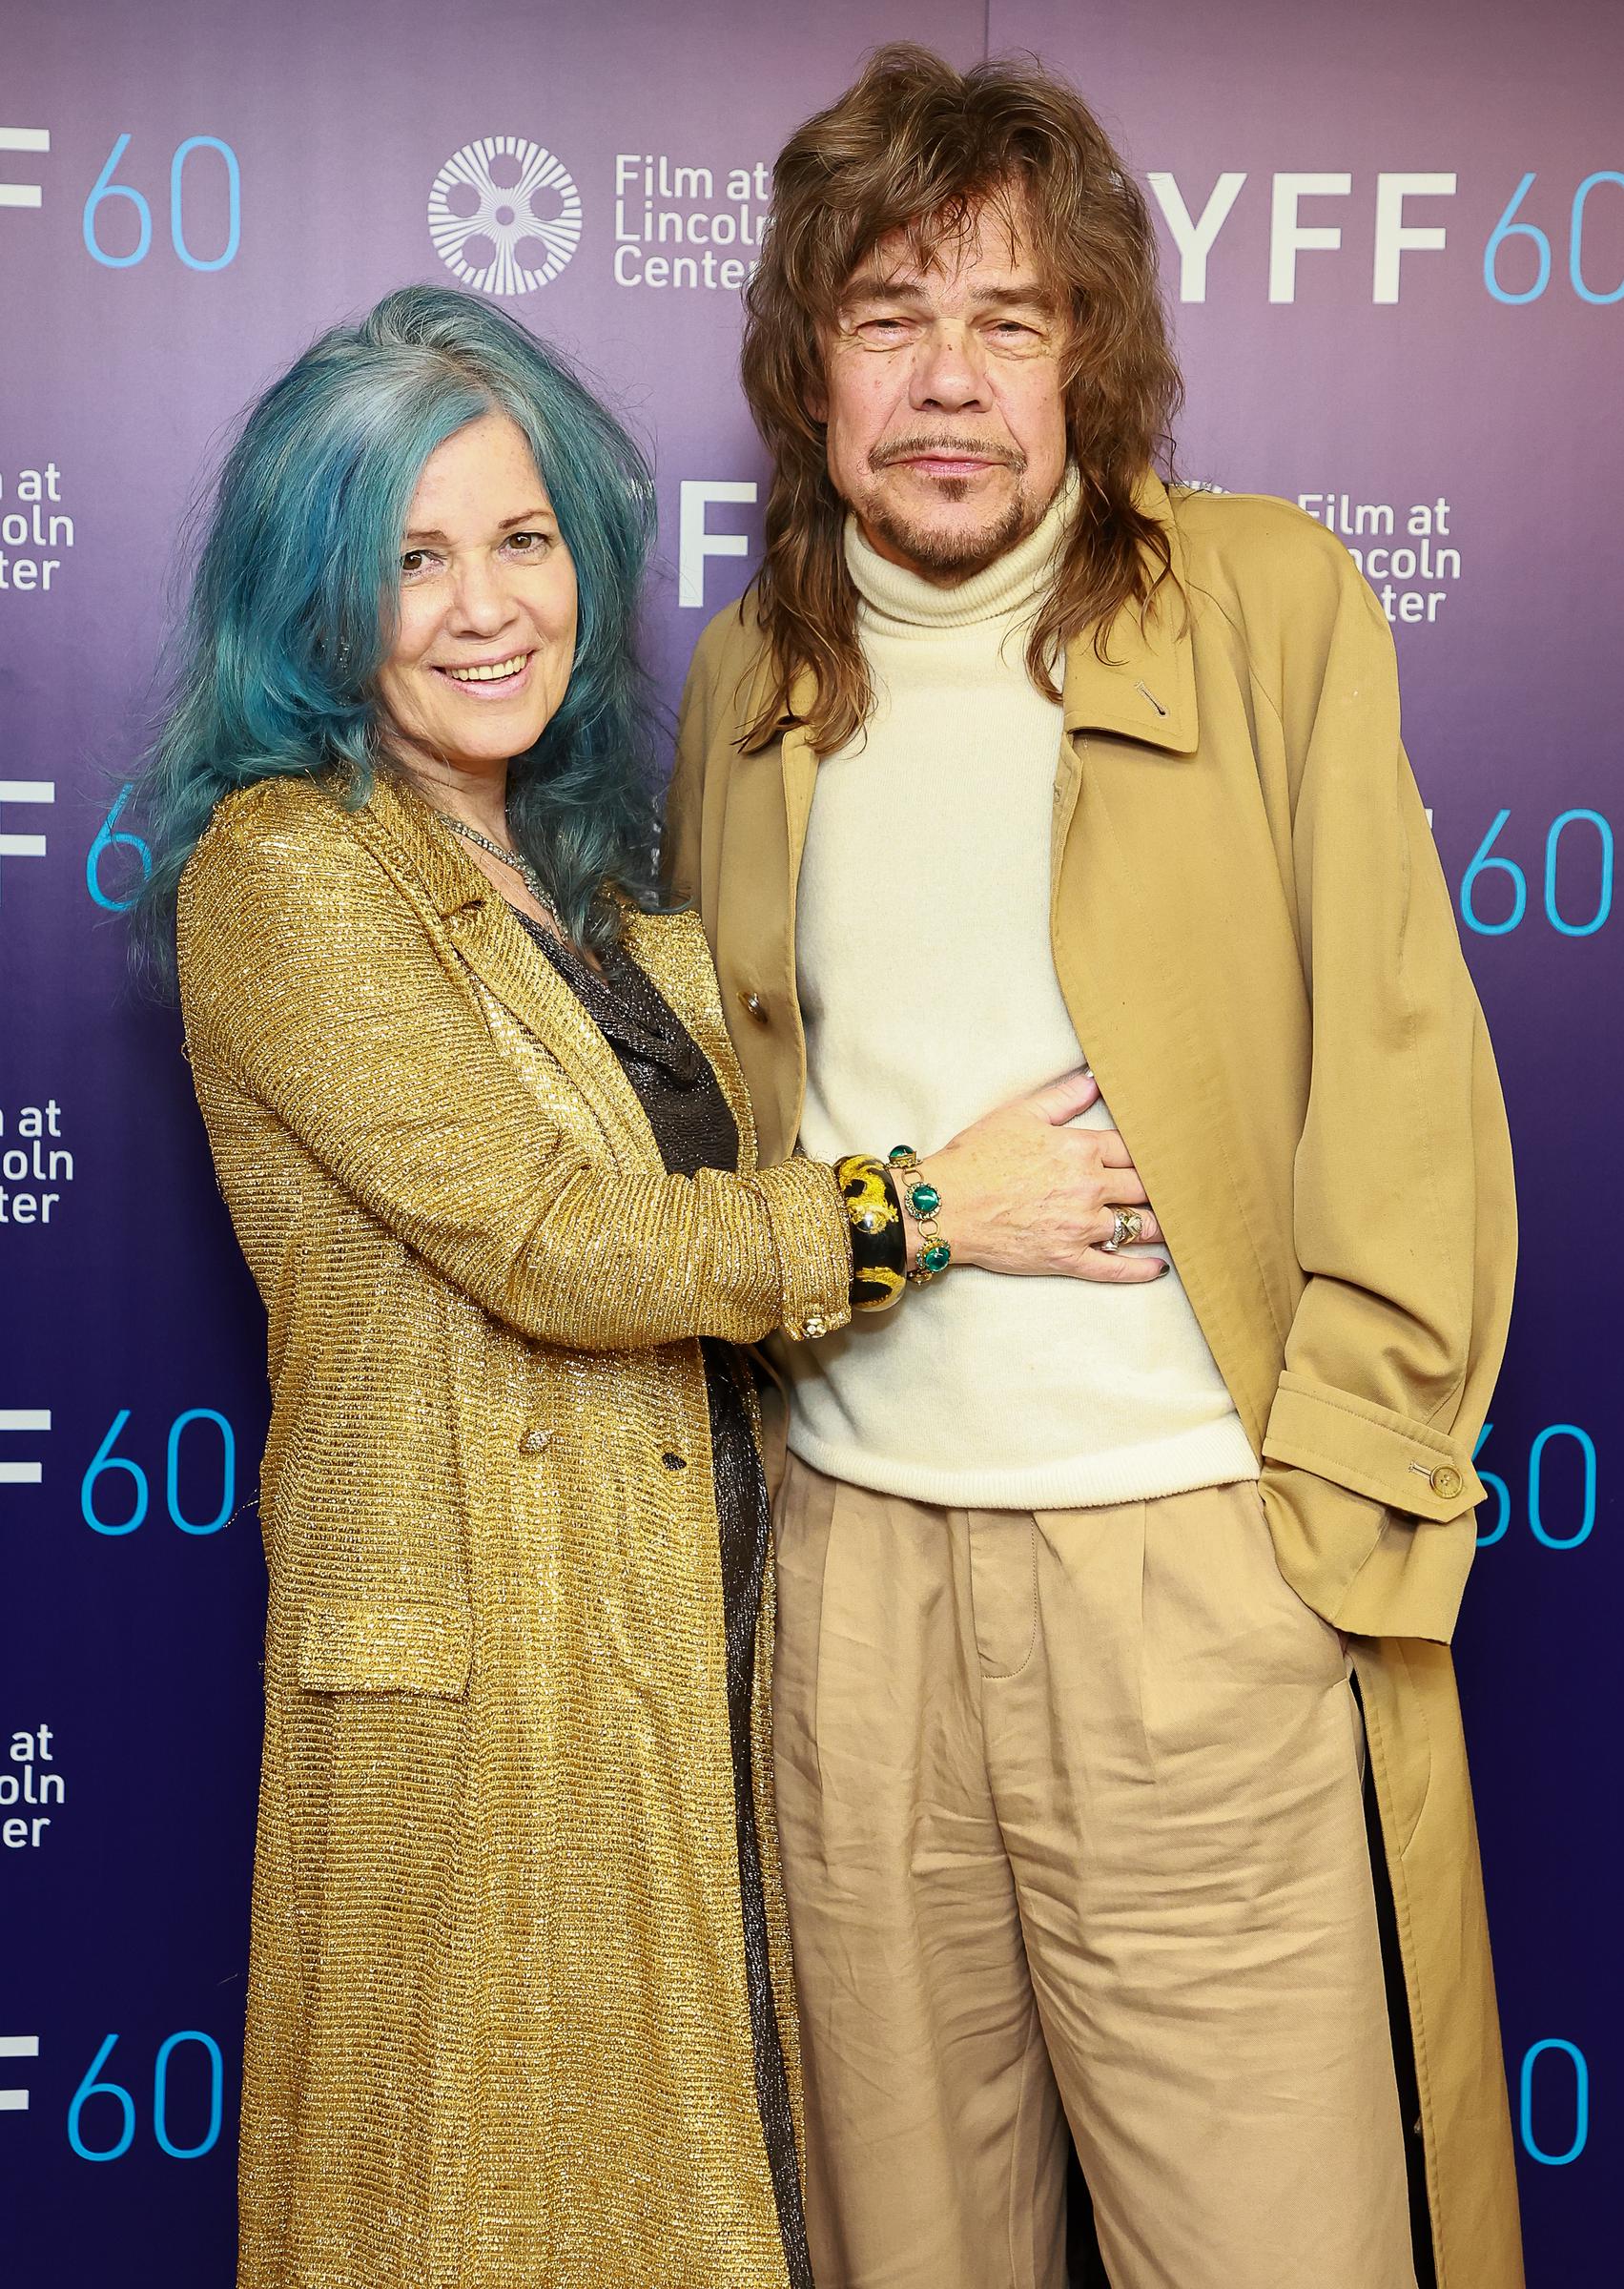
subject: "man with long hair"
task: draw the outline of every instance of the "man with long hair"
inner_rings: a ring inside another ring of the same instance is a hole
[[[1143,197],[1077,93],[1036,68],[988,64],[964,74],[913,48],[888,50],[785,146],[748,312],[744,386],[775,466],[759,579],[702,639],[689,686],[667,829],[669,876],[704,915],[768,1161],[852,1135],[894,1134],[918,1282],[900,1307],[785,1352],[789,1455],[777,1511],[776,1785],[806,2057],[810,2235],[819,2289],[1057,2289],[1069,2121],[1113,2289],[1516,2289],[1521,2277],[1508,2119],[1470,1794],[1448,1647],[1474,1542],[1472,1457],[1503,1347],[1513,1264],[1509,1140],[1491,1055],[1400,732],[1388,624],[1340,543],[1291,507],[1173,485],[1169,428],[1180,399]],[[1098,1082],[1075,1211],[1096,1247],[1092,1279],[1003,1281],[952,1264],[952,1174],[901,1149],[1086,1059]]]

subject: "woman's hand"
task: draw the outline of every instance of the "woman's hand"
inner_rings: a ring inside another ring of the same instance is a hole
[[[1132,1248],[1106,1254],[1100,1245],[1111,1238],[1117,1206],[1138,1209],[1141,1242],[1161,1240],[1161,1227],[1148,1206],[1146,1190],[1116,1129],[1065,1127],[1100,1094],[1091,1074],[1079,1070],[992,1111],[922,1161],[916,1176],[935,1185],[941,1196],[940,1233],[951,1245],[955,1262],[1006,1274],[1063,1276],[1114,1284],[1144,1284],[1167,1270],[1165,1260]],[[910,1218],[911,1261],[917,1251],[917,1230]]]

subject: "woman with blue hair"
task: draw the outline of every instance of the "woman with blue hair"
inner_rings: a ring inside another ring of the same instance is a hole
[[[452,290],[405,289],[320,340],[254,407],[227,462],[200,557],[175,699],[147,773],[155,857],[141,942],[161,967],[175,928],[188,1050],[224,1197],[267,1307],[274,1404],[259,1498],[269,1566],[266,1731],[255,1887],[241,2148],[241,2289],[536,2289],[572,2281],[739,2289],[810,2283],[797,2158],[798,2050],[766,1760],[771,1598],[757,1391],[737,1349],[775,1330],[815,1339],[942,1261],[930,1187],[911,1169],[925,1237],[878,1160],[756,1167],[751,1114],[699,920],[658,909],[651,745],[630,634],[652,524],[652,482],[634,445],[557,359],[504,314]],[[1061,1126],[1092,1090],[1078,1077],[984,1120],[931,1160],[957,1259],[1015,1271],[1069,1271],[1092,1223]]]

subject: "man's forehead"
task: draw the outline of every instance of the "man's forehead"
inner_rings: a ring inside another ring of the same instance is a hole
[[[917,289],[1041,287],[1039,265],[1026,239],[1018,195],[978,199],[955,215],[923,217],[883,235],[857,262],[846,290],[846,299],[866,291],[912,287]]]
[[[1049,311],[1059,306],[1057,295],[1033,264],[1011,265],[973,262],[950,266],[905,264],[884,269],[864,265],[852,278],[842,295],[840,307],[848,311],[871,299],[895,299],[950,309],[960,304],[972,305],[989,302],[1030,305]]]

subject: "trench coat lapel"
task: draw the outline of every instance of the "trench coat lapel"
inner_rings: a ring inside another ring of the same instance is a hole
[[[808,722],[816,701],[816,679],[811,670],[803,669],[792,679],[787,701],[776,727],[741,743],[741,752],[748,756],[760,753],[775,735],[779,744],[779,774],[784,805],[785,843],[788,865],[787,892],[791,915],[814,790],[818,758],[812,745]],[[755,715],[764,696],[769,664],[765,660],[757,670],[755,685],[744,712],[747,720]]]
[[[789,698],[790,724],[785,732],[781,752],[781,767],[785,800],[791,912],[810,817],[818,758],[812,745],[806,721],[815,701],[815,679],[805,670],[795,677]]]
[[[1140,503],[1165,523],[1180,588],[1163,587],[1146,616],[1125,611],[1113,623],[1103,661],[1086,633],[1068,646],[1063,689],[1064,727],[1057,776],[1051,858],[1051,941],[1061,994],[1105,1100],[1153,1199],[1192,1308],[1254,1448],[1260,1451],[1274,1378],[1256,1339],[1260,1320],[1285,1337],[1264,1272],[1250,1255],[1238,1269],[1237,1234],[1248,1247],[1253,1206],[1241,1196],[1206,1121],[1190,1119],[1191,1105],[1208,1106],[1220,1122],[1229,1082],[1200,1014],[1197,968],[1224,938],[1223,903],[1233,894],[1223,875],[1207,864],[1201,809],[1225,799],[1208,773],[1189,770],[1200,737],[1194,648],[1183,615],[1184,553],[1159,480],[1143,485]],[[1222,821],[1214,817],[1210,847],[1222,845]]]
[[[761,1159],[769,1165],[791,1154],[799,1132],[805,1087],[805,1046],[796,991],[794,938],[798,878],[816,784],[818,759],[808,728],[817,693],[814,675],[804,670],[796,673],[778,721],[738,740],[740,767],[731,796],[730,831],[752,856],[742,896],[730,897],[722,918],[716,953],[724,985],[753,1017],[752,996],[767,1021],[730,1028],[754,1108]],[[766,699],[771,663],[764,654],[739,705],[739,722],[755,723]]]
[[[1136,505],[1161,526],[1169,550],[1173,579],[1161,585],[1148,612],[1126,608],[1114,618],[1101,657],[1088,629],[1067,646],[1062,696],[1065,733],[1092,731],[1120,735],[1173,754],[1193,755],[1199,740],[1193,648],[1180,601],[1187,580],[1186,549],[1171,512],[1165,486],[1148,471],[1136,489]]]

